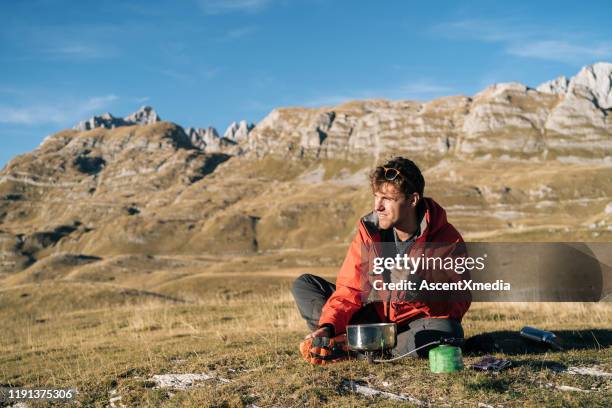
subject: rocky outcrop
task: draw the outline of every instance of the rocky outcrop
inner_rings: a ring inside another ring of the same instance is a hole
[[[190,139],[193,145],[203,150],[208,148],[209,149],[219,149],[221,145],[221,139],[217,131],[214,127],[205,128],[186,128],[185,132]]]
[[[162,120],[157,114],[153,108],[149,106],[142,106],[139,110],[128,116],[124,119],[127,123],[139,125],[148,125],[156,123]]]
[[[612,63],[598,63],[591,66],[584,67],[570,82],[567,91],[573,93],[577,96],[581,96],[585,98],[589,98],[597,107],[603,110],[607,110],[612,109]]]
[[[244,120],[243,120],[238,123],[233,122],[229,125],[224,134],[224,138],[233,141],[237,143],[241,143],[247,141],[248,135],[253,129],[255,125]]]
[[[606,63],[599,63],[592,66],[585,67],[575,76],[569,80],[566,91],[562,94],[562,87],[558,88],[558,93],[562,96],[560,101],[546,118],[545,127],[547,134],[547,146],[552,150],[556,151],[561,158],[567,160],[574,160],[589,157],[593,159],[610,160],[609,152],[612,151],[612,122],[609,114],[612,107],[612,64]]]
[[[117,118],[107,112],[99,116],[95,116],[89,119],[81,121],[73,127],[74,130],[83,131],[91,130],[97,128],[102,128],[111,129],[122,126],[145,125],[153,124],[161,121],[160,117],[157,114],[150,106],[143,106],[137,111],[124,118]]]
[[[211,153],[224,153],[234,155],[240,155],[244,152],[243,147],[247,139],[249,130],[246,127],[237,129],[237,131],[233,133],[228,130],[223,137],[219,136],[216,129],[212,127],[205,128],[207,129],[199,128],[187,128],[186,133],[188,134],[193,145],[204,151]]]
[[[566,94],[568,89],[569,84],[569,80],[565,76],[561,76],[553,80],[545,82],[536,87],[536,89],[538,92],[562,95]]]
[[[584,67],[577,75],[568,80],[566,77],[562,76],[554,80],[543,83],[536,88],[540,92],[549,93],[572,97],[582,98],[591,100],[596,107],[602,110],[607,110],[612,109],[612,63],[607,63],[601,62],[593,65]]]
[[[229,126],[221,138],[214,127],[209,127],[205,129],[201,128],[187,128],[185,131],[194,145],[199,148],[208,152],[235,154],[242,154],[243,150],[242,146],[248,142],[248,136],[255,126],[243,120],[238,123],[234,122]]]

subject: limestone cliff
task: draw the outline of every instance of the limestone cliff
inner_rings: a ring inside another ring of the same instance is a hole
[[[294,108],[276,109],[258,124],[249,139],[248,152],[258,157],[270,154],[349,159],[356,156],[383,157],[400,152],[437,157],[445,156],[491,158],[507,158],[542,160],[553,158],[563,161],[609,161],[612,148],[612,121],[610,117],[612,106],[612,63],[599,63],[585,68],[569,80],[562,77],[543,84],[533,89],[518,83],[495,84],[471,97],[455,96],[441,98],[428,102],[374,100],[350,102],[336,107],[312,109]]]

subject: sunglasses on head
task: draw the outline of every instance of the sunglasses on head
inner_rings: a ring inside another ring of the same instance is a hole
[[[391,181],[395,180],[398,176],[404,179],[405,179],[398,169],[382,166],[381,167],[384,171],[384,176],[386,180]]]
[[[398,178],[398,177],[405,181],[410,187],[412,191],[416,191],[416,190],[412,182],[405,177],[398,169],[390,167],[382,166],[379,167],[384,170],[384,176],[385,180],[390,181],[392,181]]]

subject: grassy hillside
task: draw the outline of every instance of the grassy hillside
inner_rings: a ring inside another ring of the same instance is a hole
[[[474,304],[463,322],[467,337],[490,332],[500,349],[494,355],[512,359],[514,366],[501,374],[480,373],[470,370],[450,375],[431,374],[426,360],[406,359],[393,364],[371,365],[361,361],[345,362],[322,368],[309,365],[300,359],[297,346],[307,330],[294,305],[289,290],[291,281],[304,271],[333,279],[336,269],[328,266],[299,266],[296,257],[276,254],[265,257],[235,257],[222,260],[202,257],[120,257],[78,264],[49,276],[31,276],[40,270],[25,271],[9,285],[4,283],[0,292],[0,376],[3,387],[77,387],[80,406],[108,406],[111,397],[122,397],[112,402],[118,406],[272,406],[399,406],[403,404],[380,397],[373,398],[356,395],[342,389],[343,380],[363,381],[375,389],[408,395],[437,406],[475,406],[482,402],[494,406],[606,406],[610,400],[612,379],[555,372],[566,366],[595,366],[612,373],[612,306],[608,304]],[[555,353],[526,345],[516,333],[527,324],[555,331],[569,350]],[[186,390],[155,389],[152,375],[170,373],[207,373],[230,381],[208,380]],[[466,366],[480,359],[480,354],[465,355]],[[555,386],[572,386],[586,391],[562,391]]]

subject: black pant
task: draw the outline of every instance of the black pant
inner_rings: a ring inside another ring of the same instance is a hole
[[[463,339],[464,333],[461,324],[456,319],[436,318],[418,318],[398,326],[397,346],[392,350],[392,355],[396,356],[401,355],[423,345],[441,338],[456,338]],[[323,306],[336,289],[334,284],[320,277],[309,274],[303,274],[294,281],[292,288],[292,293],[301,316],[305,319],[309,329],[313,331],[317,329]],[[382,322],[372,304],[366,304],[350,318],[350,324]],[[414,356],[427,357],[429,349],[436,346],[432,345],[409,355]]]

